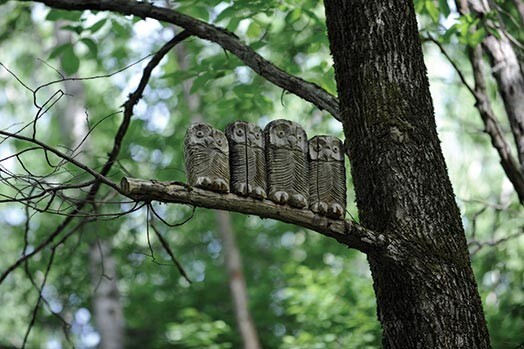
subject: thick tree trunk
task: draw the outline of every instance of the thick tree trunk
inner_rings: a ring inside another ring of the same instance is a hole
[[[325,0],[328,31],[334,61],[341,111],[361,222],[366,227],[384,234],[404,247],[407,255],[399,260],[386,259],[378,252],[368,254],[377,298],[378,316],[383,328],[383,346],[389,348],[489,348],[489,338],[480,299],[471,266],[463,228],[437,135],[432,103],[417,28],[412,1],[394,0],[371,1],[361,0]]]

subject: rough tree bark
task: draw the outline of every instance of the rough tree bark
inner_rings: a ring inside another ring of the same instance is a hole
[[[524,173],[524,76],[516,53],[506,32],[500,28],[495,28],[493,23],[486,24],[492,26],[498,32],[499,38],[492,34],[487,35],[483,41],[482,46],[489,57],[493,75],[497,83],[504,105],[516,146],[519,161],[521,165],[521,172]],[[478,17],[486,16],[491,10],[487,1],[473,0],[466,1],[462,0],[457,2],[461,13],[469,13],[471,9]]]
[[[373,251],[368,254],[377,299],[378,315],[383,327],[383,346],[389,348],[485,348],[490,346],[488,333],[480,299],[472,270],[463,228],[437,135],[432,103],[418,34],[413,2],[403,0],[365,1],[325,0],[328,31],[334,61],[341,113],[361,221],[365,227],[390,237],[403,245],[404,262],[392,263]]]

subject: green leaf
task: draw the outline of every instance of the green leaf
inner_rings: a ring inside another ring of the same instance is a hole
[[[51,52],[49,56],[50,59],[60,56],[68,47],[72,47],[72,44],[70,43],[65,43],[54,48]]]
[[[89,38],[82,38],[81,41],[83,43],[87,46],[92,56],[96,58],[98,55],[98,47],[94,40],[93,40]]]
[[[300,8],[295,8],[295,9],[291,11],[287,14],[286,19],[287,22],[292,24],[293,23],[300,19],[302,12]]]
[[[438,0],[439,2],[439,7],[440,11],[444,17],[445,18],[447,18],[449,16],[450,12],[450,9],[447,0]]]
[[[492,27],[488,25],[486,28],[489,34],[493,35],[494,36],[498,39],[501,39],[501,34],[497,28]]]
[[[235,6],[232,6],[225,9],[216,17],[215,22],[219,22],[227,18],[234,18],[238,16],[235,16],[237,9]]]
[[[457,33],[458,29],[458,25],[456,24],[455,24],[448,29],[446,31],[442,36],[442,41],[448,43],[450,42],[450,37]]]
[[[436,7],[432,0],[427,0],[425,3],[425,8],[427,12],[433,21],[434,23],[438,23],[440,14],[439,10]]]
[[[47,13],[46,20],[53,21],[62,20],[77,21],[81,19],[82,13],[81,11],[59,10],[55,9],[51,9],[49,13],[48,14]]]
[[[63,25],[65,26],[61,26],[62,31],[63,30],[66,30],[74,32],[78,34],[81,34],[84,29],[83,28],[81,25]]]
[[[129,37],[130,31],[130,30],[116,20],[111,20],[111,22],[112,28],[114,32],[118,37],[125,38]]]
[[[77,72],[80,64],[80,61],[76,54],[72,45],[68,45],[64,50],[61,57],[61,61],[62,67],[64,71],[67,75],[72,75]]]
[[[232,18],[226,28],[230,31],[233,32],[237,29],[238,26],[240,21],[241,21],[241,18],[235,17],[233,18]]]
[[[92,32],[90,33],[94,33],[93,34],[100,30],[104,25],[107,21],[107,19],[105,18],[98,21],[88,28],[86,29]]]
[[[251,22],[247,30],[246,35],[250,38],[255,38],[259,37],[262,32],[262,29],[259,24],[254,21],[252,22]]]
[[[190,92],[193,93],[197,91],[202,87],[208,82],[210,78],[208,74],[202,74],[193,80],[193,84]]]
[[[259,41],[257,41],[251,44],[250,47],[254,50],[256,50],[267,45],[267,42],[263,40]]]
[[[483,28],[480,28],[475,32],[471,34],[468,38],[468,45],[471,45],[469,46],[474,47],[481,43],[484,38],[486,37],[487,33],[486,29],[482,27]]]

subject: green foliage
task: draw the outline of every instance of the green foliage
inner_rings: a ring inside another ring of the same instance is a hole
[[[230,299],[222,247],[214,213],[200,208],[186,225],[170,228],[157,219],[153,221],[194,283],[190,285],[182,279],[150,228],[149,237],[157,262],[150,259],[146,213],[145,209],[113,220],[105,216],[89,224],[59,248],[49,277],[47,297],[75,327],[74,316],[80,309],[90,309],[93,284],[87,271],[89,247],[98,237],[112,241],[126,321],[126,348],[242,348]],[[233,213],[232,220],[245,271],[250,307],[263,348],[379,348],[380,334],[370,274],[364,257],[314,233],[278,222]],[[341,136],[341,125],[299,98],[275,87],[248,69],[239,59],[212,43],[191,38],[167,55],[155,71],[142,101],[137,105],[118,160],[108,177],[117,183],[123,175],[161,180],[185,181],[182,147],[185,130],[196,116],[220,128],[237,119],[250,120],[262,126],[272,119],[282,117],[301,122],[310,136],[325,133]],[[0,17],[0,42],[10,49],[0,52],[0,60],[33,88],[58,78],[56,72],[36,58],[79,77],[111,74],[157,50],[173,35],[175,29],[139,19],[110,14],[52,10],[42,13],[27,4],[8,2],[0,8],[5,15]],[[312,0],[241,0],[228,3],[192,0],[176,2],[177,10],[236,32],[240,39],[283,70],[314,82],[336,95],[336,89],[321,1]],[[518,231],[523,214],[513,194],[504,209],[486,207],[485,203],[499,203],[506,184],[498,162],[485,135],[477,131],[482,127],[469,96],[454,84],[433,79],[432,86],[439,86],[439,129],[469,239],[499,239]],[[473,256],[473,264],[479,283],[495,349],[518,346],[523,317],[523,238],[494,248],[485,247]],[[91,168],[99,169],[106,160],[122,118],[120,107],[141,77],[142,63],[108,78],[82,81],[86,118],[93,129],[89,137],[89,146],[82,154]],[[425,29],[454,47],[453,57],[464,67],[464,45],[476,46],[486,35],[494,35],[484,19],[457,16],[444,1],[414,1]],[[37,295],[21,268],[0,287],[0,345],[20,345]],[[34,116],[32,95],[2,70],[0,74],[0,106],[2,129],[15,122],[30,122]],[[0,271],[21,255],[24,242],[23,206],[12,203],[0,206],[0,220],[3,226]],[[38,138],[62,150],[70,134],[63,118],[66,101],[81,97],[65,96],[39,122]],[[68,347],[60,322],[43,304],[29,341],[33,348],[53,339]],[[36,246],[63,220],[60,215],[47,215],[30,210],[29,245]],[[191,215],[191,209],[182,205],[153,205],[166,221],[179,223]],[[23,155],[32,170],[40,174],[49,168],[41,151]],[[109,195],[109,205],[97,205],[104,214],[132,209],[122,198]],[[29,268],[40,282],[50,254],[47,250],[31,262]],[[58,46],[52,31],[56,22],[72,36],[69,42]],[[52,178],[58,182],[83,173],[72,165]],[[358,219],[348,167],[348,211]],[[44,101],[63,85],[55,85],[41,91],[38,101]],[[30,146],[22,142],[5,142],[0,149],[25,149]],[[445,33],[437,27],[440,22],[458,17]],[[78,331],[71,334],[78,347],[87,346]],[[49,206],[55,210],[66,205],[57,197]],[[506,2],[500,5],[515,15],[515,9]],[[97,200],[112,192],[105,188]],[[9,169],[21,171],[15,161]],[[197,109],[189,99],[198,97]],[[84,327],[93,326],[92,318]],[[77,180],[91,179],[84,175]]]

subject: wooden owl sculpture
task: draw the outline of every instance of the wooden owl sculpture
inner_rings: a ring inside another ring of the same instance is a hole
[[[193,123],[186,132],[184,143],[184,152],[186,172],[188,179],[190,185],[213,191],[222,192],[229,192],[229,152],[228,143],[224,133],[204,123]]]
[[[308,172],[307,157],[307,135],[303,128],[297,123],[286,120],[276,120],[269,123],[264,130],[266,146],[266,160],[268,192],[269,199],[279,204],[288,204],[293,207],[302,208],[307,207],[307,200],[309,192],[309,185],[307,181]]]
[[[266,168],[264,148],[264,139],[262,129],[254,124],[243,121],[238,121],[228,125],[225,132],[229,145],[230,152],[231,192],[244,196],[250,196],[259,199],[263,199],[267,197],[266,192]]]
[[[329,136],[316,136],[309,140],[308,154],[310,185],[309,190],[309,198],[310,208],[313,212],[330,217],[330,218],[343,219],[345,215],[346,201],[346,181],[343,146],[342,141],[335,137]]]

